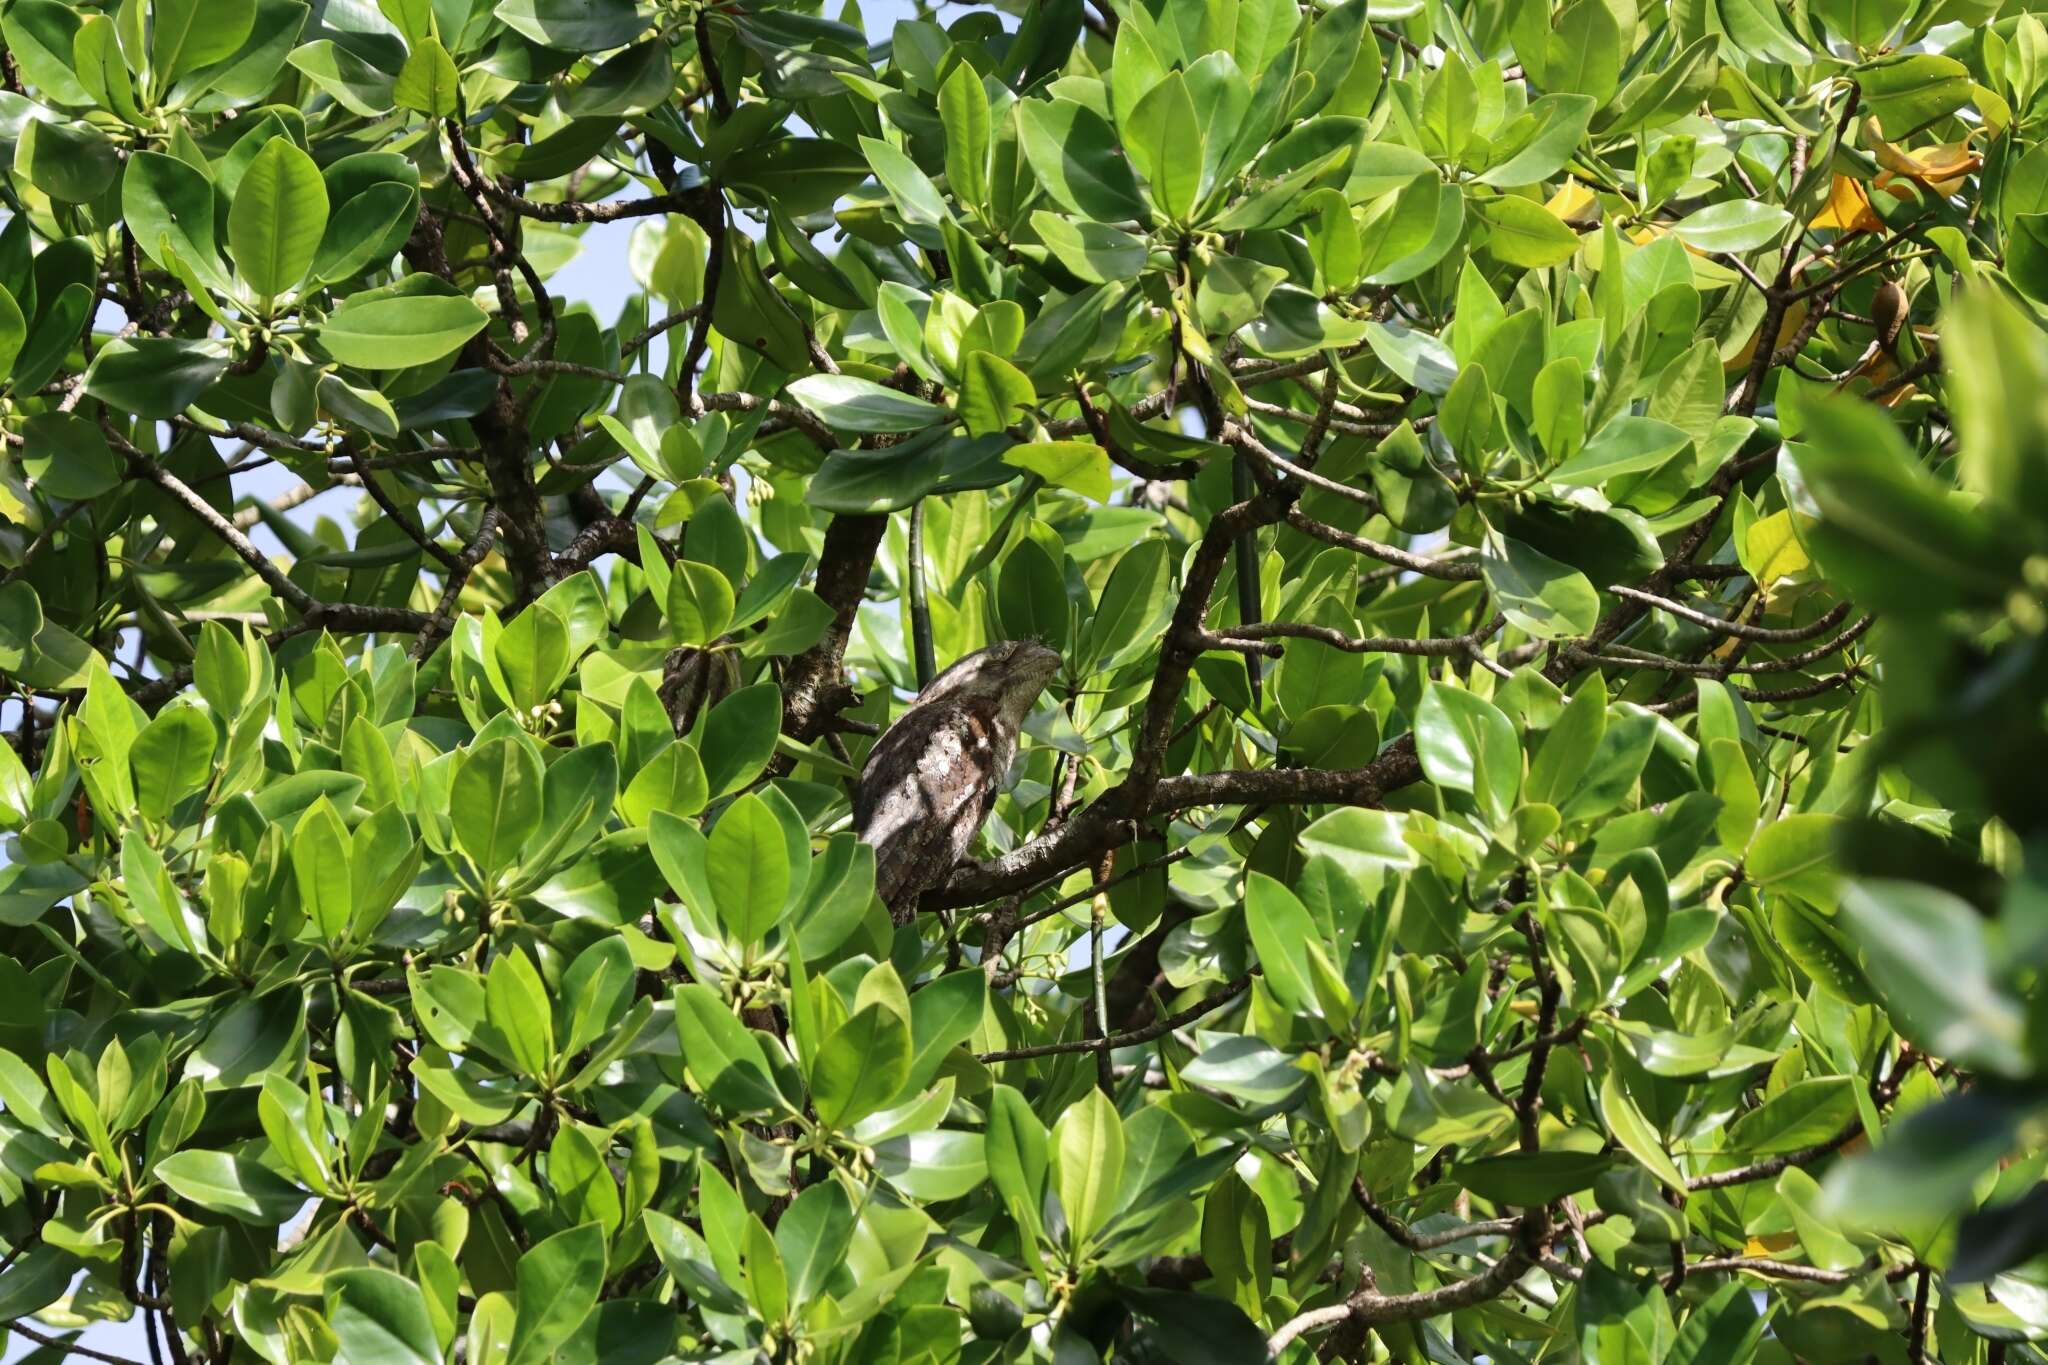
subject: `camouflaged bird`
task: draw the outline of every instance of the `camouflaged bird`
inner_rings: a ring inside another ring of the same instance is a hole
[[[1037,697],[1062,665],[1058,652],[1033,642],[1000,642],[963,658],[935,677],[871,749],[853,800],[857,836],[875,849],[877,888],[897,923],[909,922],[923,893],[941,884],[967,851],[992,808],[998,785],[1015,756],[1021,725]]]

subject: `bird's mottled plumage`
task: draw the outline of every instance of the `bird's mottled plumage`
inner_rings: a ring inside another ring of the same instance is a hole
[[[871,750],[854,797],[855,830],[876,851],[877,889],[899,923],[909,920],[922,893],[940,884],[971,845],[991,809],[998,784],[1014,758],[1023,719],[1062,663],[1057,652],[1032,642],[1001,642],[964,658],[934,678]]]

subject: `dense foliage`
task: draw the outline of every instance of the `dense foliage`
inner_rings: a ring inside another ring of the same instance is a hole
[[[1057,0],[882,24],[778,0],[10,0],[0,12],[0,675],[0,1322],[51,1357],[125,1358],[90,1324],[129,1321],[122,1349],[182,1361],[1587,1361],[2035,1361],[2048,1330],[2045,1109],[2048,711],[2048,27],[2000,0],[1315,0]],[[997,640],[1039,640],[1062,655],[972,857],[893,923],[849,804],[867,750],[937,668]],[[550,295],[550,274],[631,236],[622,316]]]

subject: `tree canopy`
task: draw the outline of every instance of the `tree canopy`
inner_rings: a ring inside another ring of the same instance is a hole
[[[46,1357],[226,1362],[1579,1362],[1608,1365],[2039,1360],[2048,1325],[2045,1105],[2048,723],[2048,27],[2001,0],[1097,0],[948,7],[891,24],[818,0],[10,0],[0,11],[0,718],[0,1324]],[[867,751],[939,667],[1005,639],[1060,653],[973,853],[894,923],[849,805]],[[549,290],[579,251],[612,253],[634,288],[616,316]]]

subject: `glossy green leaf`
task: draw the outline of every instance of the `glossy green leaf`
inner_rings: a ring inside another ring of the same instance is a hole
[[[606,1258],[603,1234],[596,1224],[584,1224],[550,1236],[519,1256],[516,1271],[516,1316],[507,1365],[521,1365],[550,1359],[558,1347],[568,1340],[596,1305],[605,1278]]]
[[[327,225],[329,210],[325,183],[315,162],[287,137],[277,137],[268,142],[248,166],[234,192],[227,223],[228,242],[238,275],[256,295],[267,300],[295,289],[308,273]]]
[[[911,1032],[903,1019],[879,1003],[860,1009],[824,1041],[811,1074],[812,1101],[821,1123],[841,1129],[882,1108],[900,1091],[909,1074],[912,1049]]]
[[[853,432],[906,432],[929,426],[947,417],[944,410],[915,397],[863,379],[841,375],[810,375],[789,385],[789,395],[837,429]]]
[[[451,354],[487,325],[488,317],[467,298],[421,295],[375,299],[348,305],[333,313],[318,330],[319,345],[339,362],[367,370],[387,370],[427,364]]]

